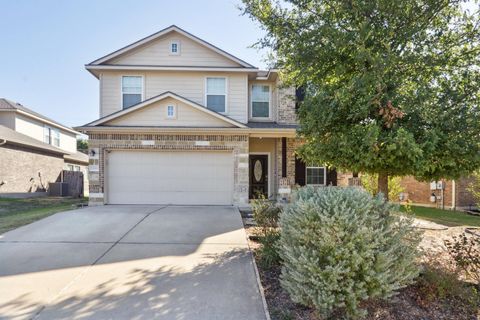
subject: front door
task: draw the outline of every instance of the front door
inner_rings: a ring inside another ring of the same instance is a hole
[[[250,155],[249,159],[250,159],[249,167],[250,169],[249,178],[250,182],[249,195],[250,199],[258,198],[258,194],[263,194],[268,199],[268,155]]]

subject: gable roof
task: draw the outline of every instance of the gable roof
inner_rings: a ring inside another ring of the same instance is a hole
[[[204,106],[186,98],[169,91],[163,93],[143,101],[137,104],[130,107],[113,113],[89,123],[84,126],[97,126],[130,113],[150,105],[156,102],[164,99],[168,97],[178,100],[194,108],[233,125],[239,128],[246,128],[247,126],[229,117],[209,109]]]
[[[104,63],[114,58],[124,54],[135,49],[140,46],[144,45],[157,39],[170,32],[175,31],[192,40],[200,44],[225,57],[239,64],[244,68],[250,68],[256,69],[256,67],[242,60],[223,50],[204,40],[199,38],[188,32],[180,28],[175,25],[170,26],[144,38],[122,48],[100,58],[87,64],[86,67],[92,66],[96,66]]]
[[[20,113],[29,116],[46,123],[60,128],[64,130],[78,135],[80,133],[76,131],[71,128],[57,122],[34,111],[28,108],[17,102],[12,101],[4,98],[0,98],[0,111],[11,111]]]

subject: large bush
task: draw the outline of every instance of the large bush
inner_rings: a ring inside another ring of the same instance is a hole
[[[319,188],[306,187],[298,190],[294,195],[294,201],[286,207],[280,217],[281,235],[279,242],[280,255],[284,264],[282,269],[281,282],[294,301],[309,306],[314,306],[322,315],[327,316],[336,308],[344,309],[347,317],[354,318],[366,314],[359,306],[360,302],[369,298],[388,297],[394,294],[395,290],[410,284],[419,273],[419,269],[415,262],[418,253],[417,246],[420,240],[420,233],[413,228],[409,219],[396,214],[393,206],[384,202],[383,196],[373,197],[361,188],[339,188],[335,187]]]

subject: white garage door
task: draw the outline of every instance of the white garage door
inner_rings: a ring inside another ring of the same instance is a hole
[[[113,204],[232,204],[233,184],[233,157],[231,152],[177,152],[149,151],[113,151],[108,155],[107,174],[107,202]]]

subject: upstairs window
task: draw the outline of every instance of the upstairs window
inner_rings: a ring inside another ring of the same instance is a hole
[[[60,134],[59,129],[55,129],[48,126],[44,126],[44,141],[45,143],[59,147],[60,145]]]
[[[252,118],[270,118],[270,86],[266,85],[254,84],[252,86],[251,101],[252,99],[251,106],[251,114]]]
[[[47,126],[45,126],[44,129],[44,143],[51,144],[51,128]]]
[[[58,129],[53,129],[53,145],[59,147],[60,145],[60,133]]]
[[[307,166],[306,169],[306,184],[309,185],[313,185],[322,186],[326,185],[326,169],[325,167],[321,167]]]
[[[133,105],[140,103],[143,99],[142,100],[143,92],[143,76],[122,76],[122,105],[123,109],[127,108]]]
[[[305,87],[303,86],[299,86],[301,87],[297,87],[295,92],[296,100],[295,105],[295,109],[298,110],[302,102],[304,101],[305,97]]]
[[[170,54],[173,55],[179,55],[180,53],[180,42],[176,40],[172,41],[171,40],[170,47]]]
[[[206,83],[206,104],[207,108],[217,112],[223,113],[226,112],[226,78],[214,77],[216,78],[207,78]]]

